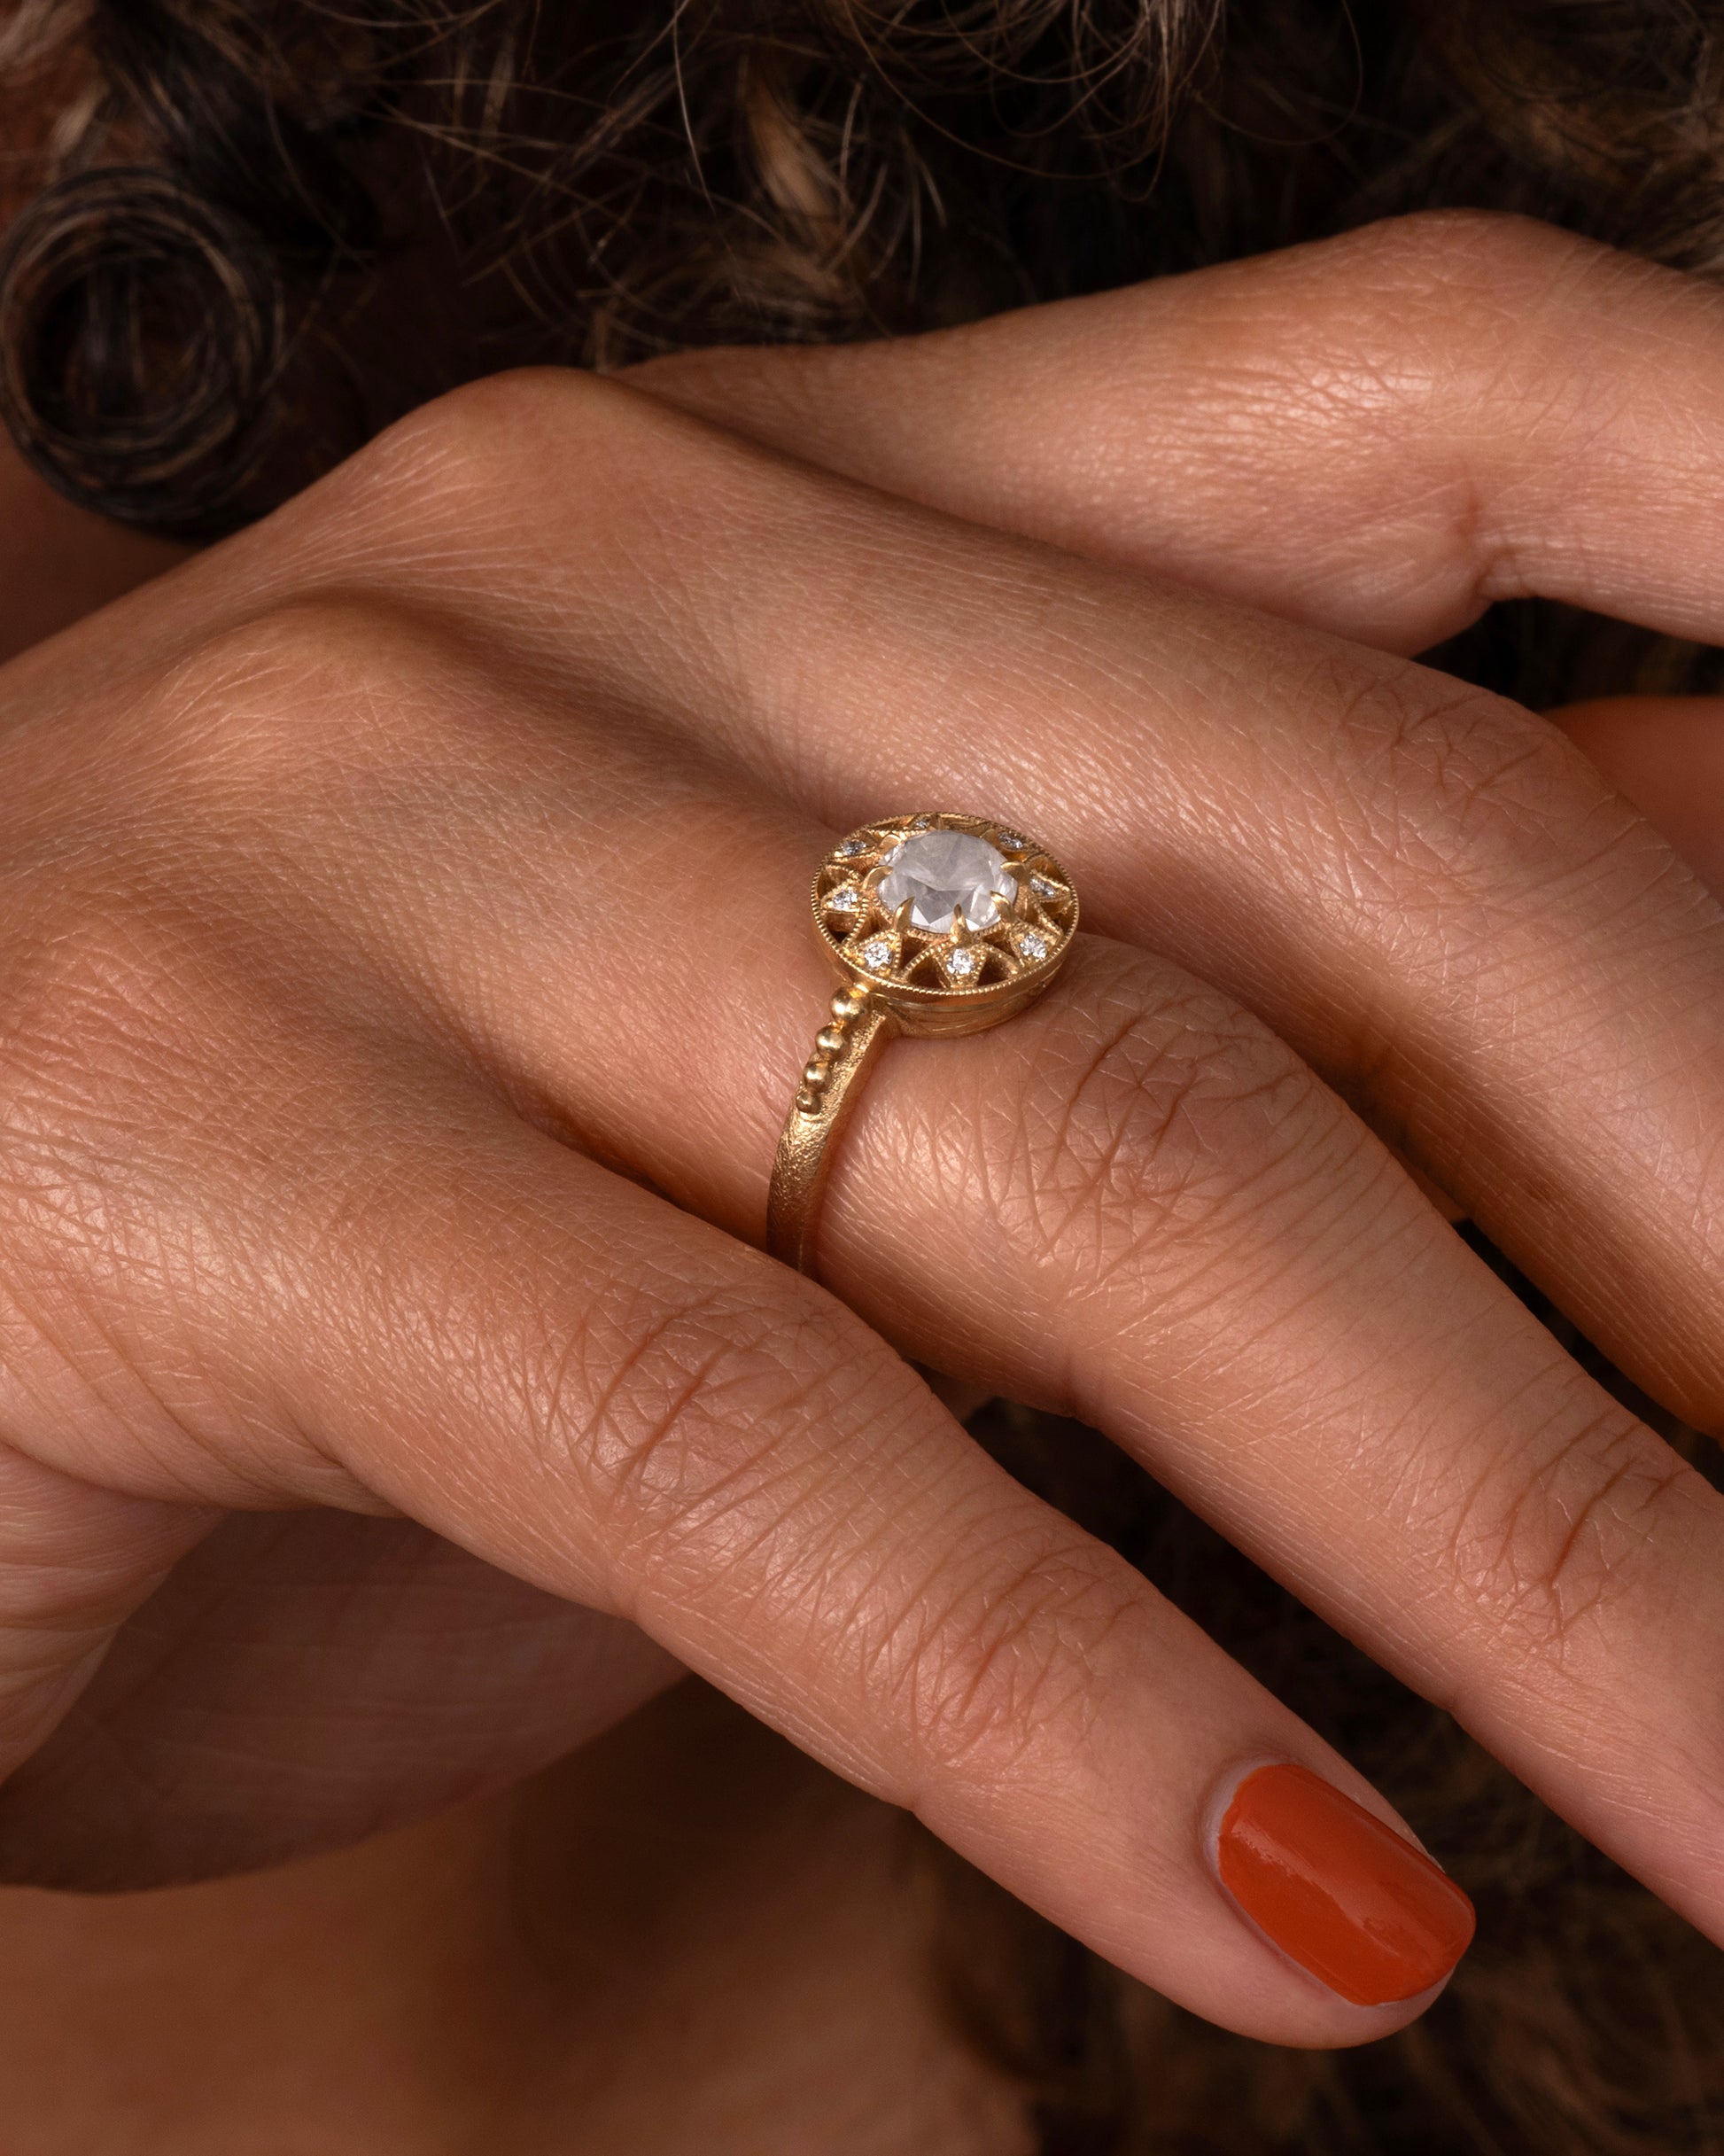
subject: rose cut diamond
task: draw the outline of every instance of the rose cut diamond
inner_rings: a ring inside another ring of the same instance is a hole
[[[924,933],[941,936],[951,930],[954,914],[959,914],[973,931],[993,925],[1016,890],[999,850],[981,837],[954,830],[931,830],[905,838],[884,856],[885,876],[879,888],[881,904],[890,914],[909,900],[911,925]]]

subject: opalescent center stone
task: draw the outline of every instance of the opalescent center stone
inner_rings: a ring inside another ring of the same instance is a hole
[[[910,836],[883,857],[887,873],[879,886],[881,901],[889,914],[909,899],[912,925],[927,934],[947,934],[952,928],[954,912],[959,912],[971,930],[979,930],[992,925],[1016,890],[1002,853],[985,839],[961,831],[936,829]]]

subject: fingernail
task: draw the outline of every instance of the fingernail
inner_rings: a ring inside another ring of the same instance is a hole
[[[1410,1998],[1440,1981],[1454,1967],[1473,1936],[1473,1907],[1464,1891],[1406,1838],[1314,1772],[1295,1763],[1279,1763],[1255,1769],[1241,1780],[1221,1818],[1215,1863],[1220,1880],[1248,1918],[1291,1958],[1355,2005],[1375,2006]]]

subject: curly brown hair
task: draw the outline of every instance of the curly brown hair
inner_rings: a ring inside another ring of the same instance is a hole
[[[528,359],[601,365],[714,340],[831,339],[922,328],[1280,245],[1407,206],[1465,204],[1520,208],[1692,268],[1712,269],[1724,237],[1717,8],[1705,0],[12,0],[0,43],[17,215],[0,269],[0,406],[36,468],[76,499],[156,529],[205,534],[246,520],[412,405],[467,377]]]
[[[708,341],[851,339],[933,326],[1314,237],[1400,209],[1441,205],[1520,209],[1708,276],[1724,269],[1724,0],[12,0],[0,13],[11,225],[0,266],[0,408],[26,456],[63,493],[131,523],[198,536],[243,524],[415,404],[467,377],[530,359],[602,366]],[[944,1913],[940,1975],[956,2026],[1023,2090],[1045,2156],[1393,2152],[1393,2156],[1658,2156],[1724,2150],[1724,1974],[1716,1951],[1551,1817],[1445,1718],[1373,1668],[1098,1439],[997,1405],[975,1427],[1008,1467],[1126,1553],[1370,1775],[1454,1866],[1480,1906],[1480,1938],[1445,1996],[1413,2029],[1355,2053],[1283,2052],[1208,2028],[1121,1978],[924,1838],[917,1845]],[[1537,605],[1498,610],[1443,658],[1529,699],[1715,680],[1713,656]],[[1583,1360],[1590,1351],[1518,1283]]]

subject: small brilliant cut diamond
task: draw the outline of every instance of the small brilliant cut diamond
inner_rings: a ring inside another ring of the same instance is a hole
[[[1023,955],[1032,961],[1039,961],[1046,956],[1047,947],[1045,940],[1039,935],[1032,931],[1022,934],[1019,938],[1019,947]]]
[[[912,925],[924,933],[940,935],[950,931],[955,914],[959,914],[972,930],[990,927],[999,917],[1002,901],[1010,902],[1016,887],[998,849],[980,837],[959,831],[932,829],[906,837],[883,858],[887,873],[880,886],[880,903],[892,915],[908,900]]]
[[[976,953],[969,948],[959,947],[949,953],[946,959],[947,969],[952,975],[961,977],[967,977],[975,971],[977,963]]]
[[[1045,876],[1037,875],[1031,877],[1032,887],[1037,895],[1045,899],[1059,897],[1059,886]]]
[[[892,954],[890,944],[883,939],[874,939],[865,945],[861,954],[865,964],[871,969],[878,969],[886,967],[889,962]]]
[[[860,905],[860,895],[854,887],[843,887],[831,893],[827,901],[834,910],[847,913],[856,912]]]
[[[999,837],[1003,845],[1014,850],[1022,850],[1028,847],[1029,842],[1021,835],[1012,829],[1000,829]]]
[[[835,850],[837,857],[848,860],[855,858],[866,850],[863,842],[858,838],[852,837],[843,840]]]

